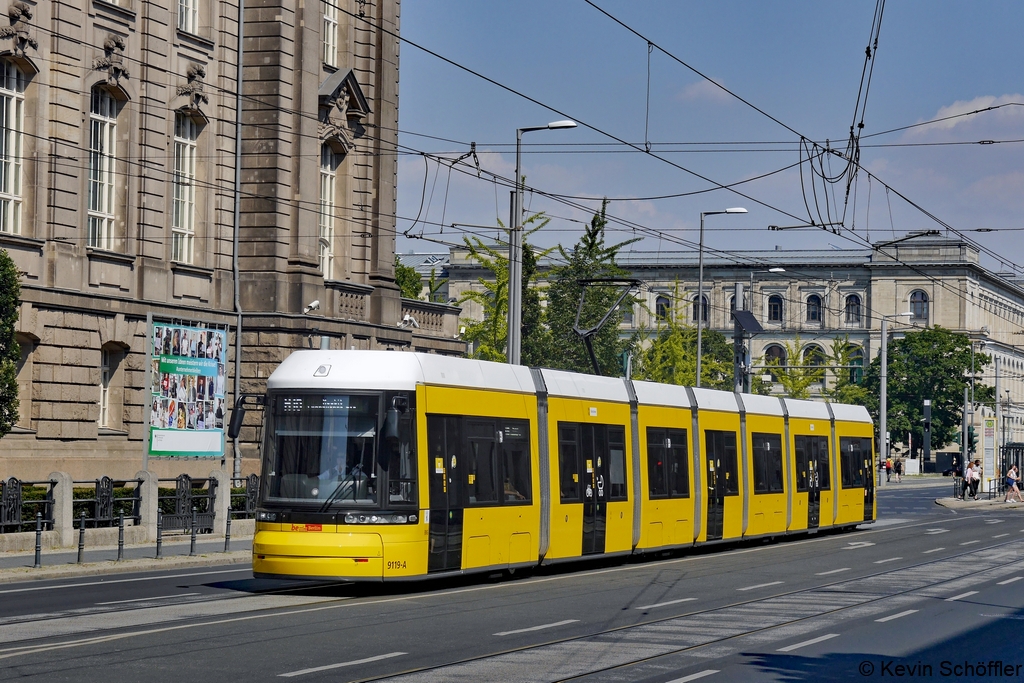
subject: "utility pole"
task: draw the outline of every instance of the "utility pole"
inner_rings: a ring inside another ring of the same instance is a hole
[[[924,463],[930,459],[931,443],[931,399],[924,399],[923,444],[923,453],[919,471],[920,473],[924,474]]]
[[[743,329],[738,318],[734,315],[734,335],[733,339],[734,347],[734,391],[740,394],[744,389],[744,363],[745,357],[743,341],[744,336]],[[735,303],[734,310],[739,311],[745,310],[743,284],[739,282],[735,283],[734,299]]]

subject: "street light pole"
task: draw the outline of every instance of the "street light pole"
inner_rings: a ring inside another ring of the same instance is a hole
[[[521,354],[522,273],[522,202],[523,188],[521,174],[521,142],[523,133],[541,130],[575,128],[577,123],[570,120],[554,121],[544,126],[518,128],[516,134],[515,191],[514,195],[512,224],[510,234],[509,263],[508,302],[507,321],[508,325],[507,340],[507,361],[511,364],[520,364]]]
[[[703,300],[703,251],[704,229],[704,219],[706,215],[747,213],[746,208],[736,207],[718,211],[700,212],[700,222],[698,256],[699,263],[698,268],[698,290],[696,303],[697,331],[696,366],[696,387],[701,387],[702,336],[704,311]]]
[[[887,351],[888,342],[887,319],[891,317],[910,317],[912,312],[905,312],[893,315],[881,315],[880,377],[879,446],[879,455],[880,464],[884,465],[888,457],[889,443],[887,428],[887,372],[888,368]],[[878,467],[878,486],[885,486],[885,481],[882,475],[882,467]]]

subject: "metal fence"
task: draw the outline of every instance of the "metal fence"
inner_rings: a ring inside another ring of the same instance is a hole
[[[184,473],[175,479],[159,479],[158,484],[174,482],[174,487],[159,487],[158,508],[162,513],[163,530],[179,530],[190,531],[192,527],[193,511],[195,508],[196,532],[213,532],[215,513],[214,505],[218,480],[212,478],[194,479]]]
[[[258,503],[259,485],[259,476],[254,473],[244,478],[231,480],[231,491],[229,512],[232,519],[254,519]]]
[[[73,516],[76,523],[84,523],[87,528],[112,527],[118,525],[119,515],[123,513],[126,521],[130,520],[136,525],[141,523],[141,480],[137,479],[121,481],[115,481],[106,475],[92,482],[78,481],[73,482],[74,489]],[[91,491],[79,485],[90,483],[94,485]]]
[[[54,525],[53,513],[54,507],[53,488],[58,483],[54,480],[32,481],[22,481],[12,477],[5,481],[0,481],[0,533],[31,531],[35,530],[36,514],[41,512],[43,530],[52,530]]]

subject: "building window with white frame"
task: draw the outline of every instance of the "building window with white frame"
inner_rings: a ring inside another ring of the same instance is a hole
[[[177,28],[182,31],[193,34],[198,34],[198,6],[199,0],[178,0],[178,19]]]
[[[783,318],[784,310],[782,297],[779,295],[773,295],[768,298],[768,321],[775,323],[783,323]]]
[[[92,90],[91,100],[89,146],[88,217],[87,245],[91,247],[107,250],[114,249],[115,196],[116,124],[118,101],[105,89],[97,87]]]
[[[194,263],[196,155],[199,126],[191,117],[178,112],[175,117],[173,186],[172,207],[172,260],[189,264]]]
[[[323,276],[327,280],[334,279],[333,266],[334,255],[335,203],[337,172],[338,159],[336,154],[329,145],[324,144],[321,148],[319,204],[319,256],[320,266]]]
[[[849,324],[860,324],[862,316],[862,305],[860,296],[856,294],[851,294],[846,298],[845,313],[845,321]]]
[[[326,66],[337,67],[338,63],[338,47],[339,25],[337,0],[321,0],[321,5],[323,16],[323,61]]]
[[[108,427],[109,415],[109,402],[111,370],[110,360],[110,353],[105,347],[101,351],[100,383],[99,414],[98,425],[102,428]]]
[[[909,302],[912,320],[928,320],[929,306],[928,296],[924,291],[916,290],[911,294]]]
[[[20,234],[22,218],[22,166],[24,123],[24,95],[28,78],[11,60],[3,59],[0,63],[0,233]]]
[[[807,322],[816,323],[822,323],[822,298],[814,293],[807,298],[806,305],[806,314]]]

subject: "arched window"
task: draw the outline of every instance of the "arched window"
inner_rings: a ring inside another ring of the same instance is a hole
[[[701,300],[702,304],[700,308],[700,317],[702,322],[706,324],[708,322],[709,302],[707,296],[702,296]],[[698,315],[697,298],[695,295],[692,301],[692,320],[697,323]]]
[[[119,103],[107,89],[98,86],[92,89],[91,98],[89,143],[88,214],[87,246],[105,250],[114,250],[115,196],[116,130]]]
[[[781,296],[777,295],[773,295],[768,298],[768,321],[781,323],[783,320],[783,300]]]
[[[337,156],[330,145],[324,144],[321,148],[320,181],[319,198],[319,255],[320,267],[325,281],[334,279],[333,269],[337,170],[338,163]]]
[[[781,346],[777,345],[771,345],[766,348],[764,353],[765,365],[770,366],[775,365],[782,366],[786,366],[787,357],[785,349]],[[773,383],[779,381],[776,373],[771,372],[769,368]]]
[[[735,311],[736,309],[736,299],[735,295],[734,295],[730,297],[730,306],[729,304],[730,311]]]
[[[811,322],[820,323],[822,320],[822,298],[814,293],[807,298],[806,305],[806,318],[807,322]]]
[[[21,234],[22,211],[22,175],[25,93],[28,78],[11,60],[0,60],[0,233]]]
[[[671,312],[671,305],[669,300],[666,296],[660,295],[656,298],[655,307],[655,315],[658,320],[668,320]]]
[[[845,322],[850,323],[857,324],[861,323],[861,318],[862,314],[861,309],[861,299],[859,295],[851,294],[846,298],[845,309]]]
[[[860,384],[863,378],[863,371],[864,357],[863,350],[860,346],[851,345],[848,349],[849,379],[850,383]]]
[[[910,295],[910,311],[914,320],[927,320],[929,313],[929,301],[928,296],[924,291],[916,290]]]
[[[824,350],[818,345],[813,344],[806,347],[803,352],[803,360],[805,365],[814,368],[823,368],[819,371],[816,371],[815,378],[818,382],[824,382],[825,374],[823,366],[826,364],[826,356]]]

